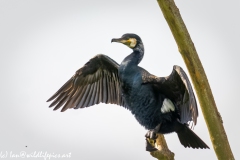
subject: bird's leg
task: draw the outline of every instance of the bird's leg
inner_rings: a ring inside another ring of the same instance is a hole
[[[148,138],[156,140],[157,138],[157,133],[158,133],[161,126],[161,123],[159,123],[153,130],[149,130],[145,135],[146,138]]]
[[[157,149],[153,146],[155,143],[157,138],[157,133],[158,133],[161,126],[161,123],[159,123],[153,130],[150,130],[146,133],[145,138],[146,136],[146,150],[152,152],[152,151],[156,151]],[[150,143],[151,140],[153,140],[153,145]]]

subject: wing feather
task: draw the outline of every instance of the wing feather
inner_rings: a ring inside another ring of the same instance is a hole
[[[72,86],[72,83],[70,83],[72,80],[72,78],[68,80],[56,93],[47,100],[47,102],[48,102],[54,99],[61,93],[64,91],[65,92],[69,90]]]
[[[103,89],[102,87],[103,91],[103,102],[106,103],[107,101],[107,86],[106,81],[106,77],[104,74],[102,84]]]
[[[93,95],[94,82],[91,86],[90,84],[90,89],[87,97],[86,98],[85,105],[86,107],[90,106],[90,102],[91,98]]]
[[[94,105],[94,100],[96,97],[96,84],[98,83],[94,82],[92,86],[93,86],[91,95],[92,95],[90,98],[88,106],[90,106]]]
[[[157,77],[153,75],[148,75],[144,77],[143,76],[144,83],[151,83],[162,93],[173,101],[178,108],[180,113],[180,120],[182,123],[186,123],[190,121],[193,121],[196,126],[196,122],[197,124],[198,110],[197,105],[194,93],[190,82],[187,75],[184,71],[180,66],[175,65],[171,74],[167,77]]]
[[[77,102],[77,107],[76,105],[75,109],[81,108],[83,107],[81,107],[83,102],[81,101],[85,100],[81,97],[83,97],[85,92],[87,88],[87,85],[83,86],[83,87],[81,91],[81,94],[79,95],[79,99],[78,97],[76,104]]]
[[[103,81],[102,77],[99,81],[99,103],[102,102],[103,102]]]
[[[81,91],[80,86],[77,92],[74,96],[74,97],[71,98],[71,103],[69,103],[69,106],[71,106],[71,108],[75,108],[77,104],[77,103],[79,100],[81,93]]]
[[[106,79],[108,83],[107,85],[108,91],[108,99],[107,103],[112,103],[112,100],[113,96],[112,98],[111,88],[112,90],[111,85],[111,78],[107,76]]]
[[[70,97],[66,96],[60,101],[59,102],[55,107],[54,110],[56,110],[60,108],[69,98]]]
[[[99,104],[100,103],[99,98],[100,90],[99,92],[100,88],[100,81],[95,82],[96,84],[96,93],[95,98],[93,104]]]
[[[100,102],[105,103],[111,103],[123,106],[125,105],[121,96],[120,85],[120,81],[118,75],[118,70],[119,64],[107,56],[102,54],[99,54],[88,61],[83,67],[76,71],[75,75],[70,78],[54,95],[50,97],[47,101],[48,102],[53,100],[49,107],[54,107],[54,111],[62,107],[62,112],[70,108],[75,108],[75,109],[87,107],[100,103]]]
[[[71,105],[72,106],[74,102],[75,98],[76,100],[76,95],[78,94],[79,86],[74,93],[71,94],[73,95],[71,95],[69,100],[65,103],[62,109],[63,110],[67,109],[67,106]]]
[[[65,92],[61,92],[63,93],[60,93],[58,97],[53,101],[49,107],[53,107],[54,106],[66,96],[68,94]]]
[[[195,125],[196,125],[197,122],[198,112],[197,104],[194,92],[192,88],[190,80],[189,80],[187,75],[182,68],[178,66],[174,66],[174,70],[176,71],[176,76],[179,76],[181,81],[184,85],[181,85],[185,87],[183,95],[186,94],[188,100],[185,102],[188,105],[180,105],[180,112],[184,111],[188,113],[184,116],[186,117],[181,117],[181,121],[184,123],[186,123],[191,118]],[[185,101],[181,102],[184,104],[184,102]]]
[[[84,94],[81,101],[81,107],[82,105],[81,109],[82,108],[86,107],[86,100],[90,90],[91,86],[92,85],[88,84]]]

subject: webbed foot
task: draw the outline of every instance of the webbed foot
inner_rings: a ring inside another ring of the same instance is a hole
[[[149,141],[153,140],[153,144],[155,144],[157,137],[158,137],[157,134],[159,131],[161,124],[161,123],[157,125],[153,130],[149,130],[145,135],[146,139],[146,151],[153,152],[151,151],[155,151],[157,150]]]
[[[146,151],[152,152],[157,150],[157,148],[153,147],[151,143],[150,145],[150,141],[149,143],[148,139],[146,139]]]

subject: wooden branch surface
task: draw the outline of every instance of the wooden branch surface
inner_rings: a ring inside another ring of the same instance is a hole
[[[205,72],[201,63],[194,45],[189,34],[180,14],[179,10],[175,4],[173,0],[157,0],[157,1],[168,24],[178,46],[179,51],[181,54],[184,60],[189,72],[197,94],[198,98],[209,132],[213,147],[217,156],[221,160],[233,160],[234,157],[229,144],[226,133],[223,126],[223,122],[219,112],[218,111],[210,88]]]
[[[174,160],[174,153],[169,150],[167,144],[165,140],[164,135],[160,134],[157,134],[158,137],[157,138],[155,144],[152,139],[147,139],[150,144],[154,147],[158,149],[158,150],[150,152],[151,155],[159,160]]]

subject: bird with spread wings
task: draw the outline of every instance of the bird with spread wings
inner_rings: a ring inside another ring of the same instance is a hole
[[[144,55],[144,47],[141,38],[135,34],[125,34],[120,38],[116,39],[112,39],[112,42],[118,42],[124,44],[134,51],[124,59],[120,65],[109,57],[102,54],[97,55],[91,59],[81,68],[51,97],[47,101],[53,101],[50,105],[55,110],[59,109],[63,112],[71,108],[75,109],[89,107],[101,103],[110,103],[125,107],[130,110],[140,124],[149,130],[146,136],[154,139],[156,133],[166,134],[167,133],[176,132],[182,145],[185,147],[200,148],[209,148],[188,126],[189,122],[197,123],[198,111],[196,100],[191,84],[186,74],[181,67],[175,65],[171,74],[166,77],[158,77],[149,73],[144,69],[138,66]]]

